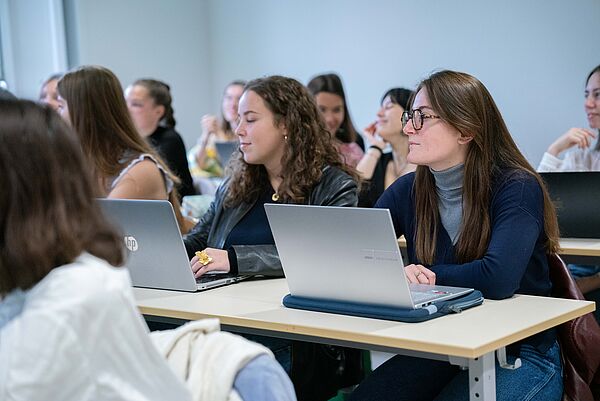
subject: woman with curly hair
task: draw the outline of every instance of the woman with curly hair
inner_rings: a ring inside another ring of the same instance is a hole
[[[185,239],[186,248],[196,277],[215,270],[247,275],[284,276],[263,205],[270,202],[341,206],[357,206],[357,173],[341,161],[332,140],[323,123],[313,99],[304,86],[294,79],[278,76],[255,79],[246,85],[239,106],[239,123],[235,131],[240,140],[240,149],[233,154],[228,177],[216,192],[215,199],[207,212]],[[203,250],[213,259],[209,264],[202,264],[194,254]]]

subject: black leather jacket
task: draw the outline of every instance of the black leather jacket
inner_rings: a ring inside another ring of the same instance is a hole
[[[188,256],[192,258],[195,252],[209,247],[218,249],[222,249],[229,234],[235,226],[254,205],[254,203],[245,203],[233,208],[224,208],[223,204],[229,183],[227,180],[218,188],[214,200],[205,214],[197,225],[185,236],[184,241]],[[347,174],[334,167],[325,167],[320,182],[315,186],[310,195],[307,204],[311,205],[334,206],[356,206],[358,201],[358,190],[356,182]],[[250,275],[283,276],[283,271],[275,245],[233,245],[237,257],[238,271],[239,275]]]

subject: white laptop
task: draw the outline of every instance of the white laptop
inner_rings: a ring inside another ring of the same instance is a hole
[[[151,200],[137,200],[97,199],[99,204],[105,216],[116,226],[121,229],[127,250],[127,257],[125,265],[128,269],[134,286],[150,288],[189,291],[199,291],[234,283],[248,277],[246,276],[234,276],[222,273],[206,274],[197,280],[194,276],[171,204],[167,201]]]
[[[265,204],[265,208],[291,295],[302,297],[408,308],[418,308],[426,306],[432,302],[459,297],[474,290],[466,288],[409,284],[405,274],[404,267],[389,211],[384,209],[274,204]]]

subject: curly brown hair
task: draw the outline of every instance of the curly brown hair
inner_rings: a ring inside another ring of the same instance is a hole
[[[244,93],[251,91],[261,97],[267,107],[274,115],[274,126],[279,127],[286,126],[287,137],[281,163],[282,167],[281,174],[282,181],[278,189],[280,201],[288,203],[305,203],[312,189],[320,180],[325,166],[335,167],[347,173],[358,182],[358,172],[344,164],[323,122],[313,98],[304,86],[295,79],[281,76],[271,76],[253,80],[247,83],[244,89]],[[229,165],[227,173],[230,177],[229,188],[225,204],[229,207],[238,205],[244,202],[254,202],[270,185],[265,165],[252,165],[245,162],[239,150]]]

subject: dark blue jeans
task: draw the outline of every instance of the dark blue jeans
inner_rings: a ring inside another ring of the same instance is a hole
[[[468,371],[462,371],[457,367],[445,362],[398,355],[387,361],[366,378],[347,400],[354,401],[393,401],[411,400],[460,401],[469,400]],[[496,361],[496,392],[498,401],[561,401],[563,386],[559,347],[557,342],[543,355],[532,346],[522,345],[520,356],[523,365],[517,370],[501,369]],[[509,362],[514,362],[514,358],[509,357]]]
[[[257,342],[270,349],[273,353],[277,361],[288,375],[290,374],[291,366],[291,357],[292,341],[290,340],[264,336],[251,334],[242,334],[242,336],[251,341]]]

